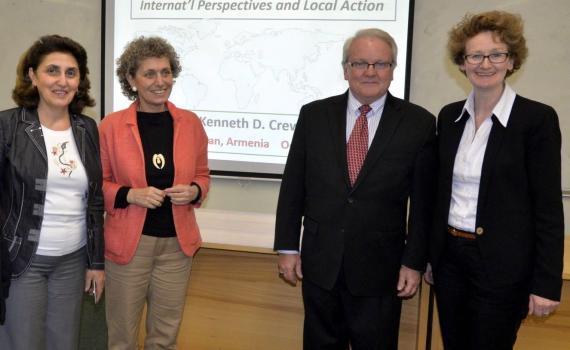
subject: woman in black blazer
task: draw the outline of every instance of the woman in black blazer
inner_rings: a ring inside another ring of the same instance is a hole
[[[430,245],[430,257],[434,275],[426,274],[426,279],[433,277],[444,345],[446,349],[512,349],[522,320],[529,313],[544,318],[555,310],[560,300],[564,237],[561,185],[561,138],[557,114],[552,107],[518,96],[504,80],[522,66],[527,54],[521,17],[505,12],[494,11],[468,16],[450,31],[448,46],[450,56],[471,83],[472,91],[467,99],[444,106],[438,118],[439,169],[438,192],[433,235]]]

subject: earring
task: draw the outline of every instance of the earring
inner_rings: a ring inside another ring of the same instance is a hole
[[[132,90],[133,92],[137,92],[137,88],[134,86],[132,86]]]

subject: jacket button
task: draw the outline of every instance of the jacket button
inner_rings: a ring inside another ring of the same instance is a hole
[[[477,227],[475,233],[478,235],[483,235],[484,231],[485,230],[481,227]]]
[[[354,198],[350,197],[349,196],[348,200],[347,200],[349,204],[353,204],[355,202]]]

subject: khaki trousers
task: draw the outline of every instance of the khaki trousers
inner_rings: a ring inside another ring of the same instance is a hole
[[[176,349],[176,340],[179,329],[184,308],[192,258],[185,255],[182,251],[176,237],[168,238],[162,238],[142,235],[134,257],[131,262],[125,265],[120,265],[107,260],[105,264],[106,278],[106,317],[108,329],[108,350],[132,350],[137,349],[137,340],[141,316],[145,301],[147,305],[146,322],[146,336],[143,348],[148,350],[161,349]]]

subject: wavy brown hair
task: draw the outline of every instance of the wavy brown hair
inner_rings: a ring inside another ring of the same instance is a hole
[[[78,64],[80,75],[80,80],[78,90],[75,95],[69,106],[70,113],[75,114],[81,113],[86,106],[91,107],[95,105],[95,100],[88,94],[91,86],[88,76],[89,72],[87,65],[87,55],[85,50],[80,44],[69,38],[57,35],[47,35],[39,38],[21,57],[17,67],[17,74],[15,86],[12,93],[12,98],[19,107],[32,108],[37,108],[40,100],[38,90],[33,85],[29,75],[29,69],[32,68],[35,72],[45,57],[54,52],[71,54]]]
[[[169,42],[160,37],[146,37],[142,36],[133,40],[126,45],[124,50],[120,57],[116,60],[117,68],[116,72],[121,88],[123,95],[130,100],[136,100],[139,94],[133,90],[127,79],[128,76],[134,77],[142,61],[148,58],[161,58],[166,57],[169,61],[173,78],[177,78],[181,70],[181,65],[179,61],[179,57],[175,50]]]
[[[465,47],[466,41],[482,32],[492,32],[495,38],[503,42],[508,46],[509,56],[513,61],[513,70],[508,72],[506,76],[509,76],[521,67],[525,60],[528,54],[525,38],[523,32],[524,27],[522,18],[518,15],[503,11],[490,11],[477,14],[466,14],[460,22],[450,30],[447,47],[450,58],[456,65],[463,65],[465,58]]]

